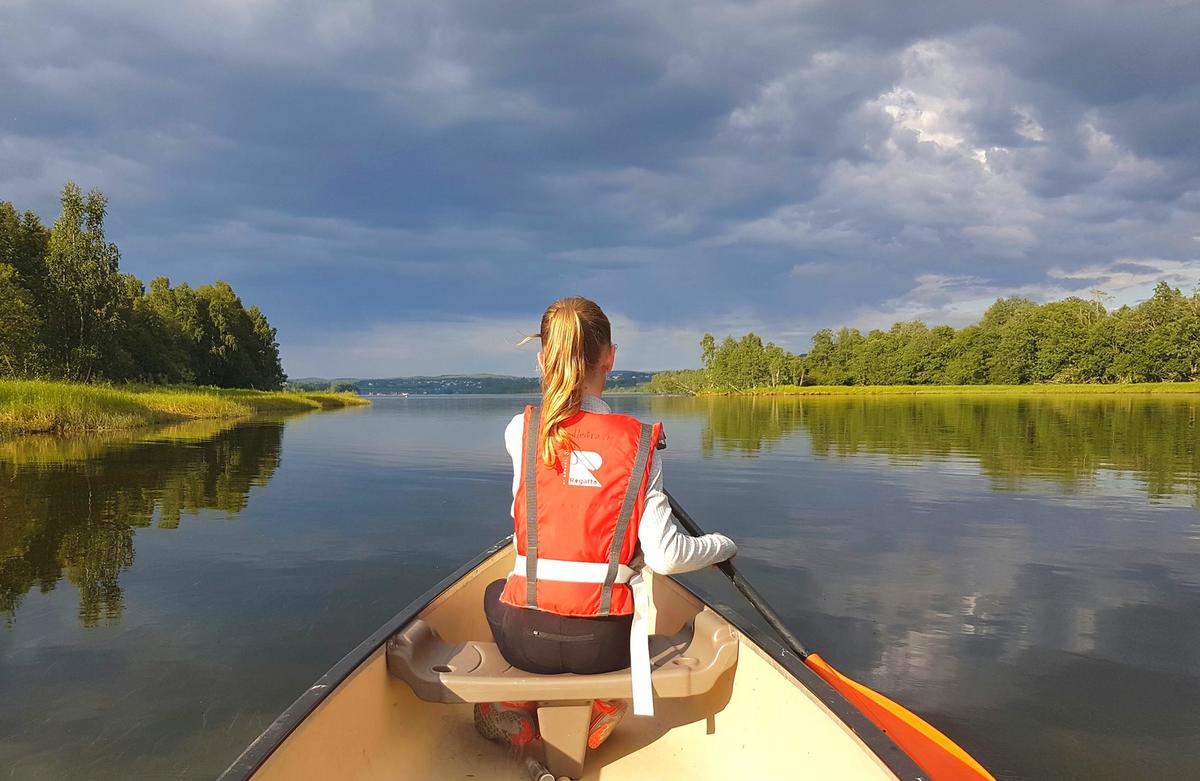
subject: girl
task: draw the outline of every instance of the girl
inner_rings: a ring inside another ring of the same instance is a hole
[[[514,467],[513,487],[516,564],[509,578],[491,583],[485,593],[485,613],[500,651],[511,665],[534,674],[598,674],[632,667],[635,714],[652,714],[641,567],[666,575],[697,570],[733,557],[737,546],[720,533],[693,538],[675,524],[664,492],[660,448],[665,447],[661,424],[646,425],[629,416],[613,414],[601,397],[616,356],[609,320],[596,303],[578,296],[552,302],[542,317],[540,332],[525,339],[541,339],[537,362],[542,375],[543,403],[514,417],[505,431],[505,442]],[[476,723],[485,736],[523,744],[535,738],[534,703],[502,703],[477,706]],[[595,749],[625,713],[624,701],[595,701],[588,744]]]

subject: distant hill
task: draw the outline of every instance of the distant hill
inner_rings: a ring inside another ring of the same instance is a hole
[[[466,375],[449,375],[384,378],[339,378],[329,379],[312,377],[289,380],[289,386],[305,389],[328,388],[331,384],[351,385],[364,395],[392,395],[406,393],[411,395],[434,394],[525,394],[539,392],[539,380],[535,377],[524,377],[489,374],[470,374]],[[653,372],[619,370],[609,374],[608,387],[616,389],[635,387],[649,382]]]

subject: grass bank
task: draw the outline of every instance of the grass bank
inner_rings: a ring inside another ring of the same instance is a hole
[[[31,434],[69,434],[129,429],[192,420],[230,420],[264,414],[282,414],[370,404],[354,393],[280,392],[169,386],[109,386],[47,381],[0,380],[0,438]]]
[[[1164,382],[1160,383],[1106,384],[1037,384],[1015,385],[967,385],[949,386],[927,385],[847,386],[796,386],[792,385],[754,388],[737,393],[704,392],[700,395],[813,396],[993,395],[1116,395],[1120,394],[1159,395],[1200,394],[1200,382]]]

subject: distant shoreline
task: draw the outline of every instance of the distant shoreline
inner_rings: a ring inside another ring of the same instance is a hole
[[[922,395],[1175,395],[1200,394],[1200,382],[1161,382],[1157,383],[979,385],[891,385],[869,386],[777,386],[725,391],[710,389],[699,391],[696,396],[889,396]]]
[[[1158,382],[1154,383],[1067,384],[967,385],[796,386],[792,385],[762,387],[737,390],[704,389],[691,393],[683,389],[666,391],[649,389],[645,386],[606,388],[604,394],[614,396],[641,395],[673,397],[806,396],[894,396],[939,395],[1174,395],[1200,394],[1200,382]],[[363,393],[364,398],[401,398],[475,396],[501,396],[524,397],[541,395],[538,389],[515,391],[467,392],[411,392],[405,395],[384,393]]]
[[[289,414],[370,404],[369,400],[353,393],[274,391],[185,386],[106,385],[30,380],[0,380],[0,439],[39,434],[68,435],[131,429],[202,419],[228,420],[245,419],[267,414]]]

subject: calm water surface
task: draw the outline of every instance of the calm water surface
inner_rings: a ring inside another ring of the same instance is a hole
[[[617,410],[666,421],[668,486],[703,524],[739,540],[739,562],[800,636],[845,672],[899,699],[962,742],[1002,779],[1200,779],[1200,401],[1166,399],[674,399],[624,396],[614,399]],[[201,423],[134,437],[0,443],[0,778],[212,778],[293,699],[357,641],[440,578],[507,531],[510,474],[501,431],[523,402],[510,396],[379,399],[372,408],[227,427]],[[736,605],[710,574],[699,584]]]

